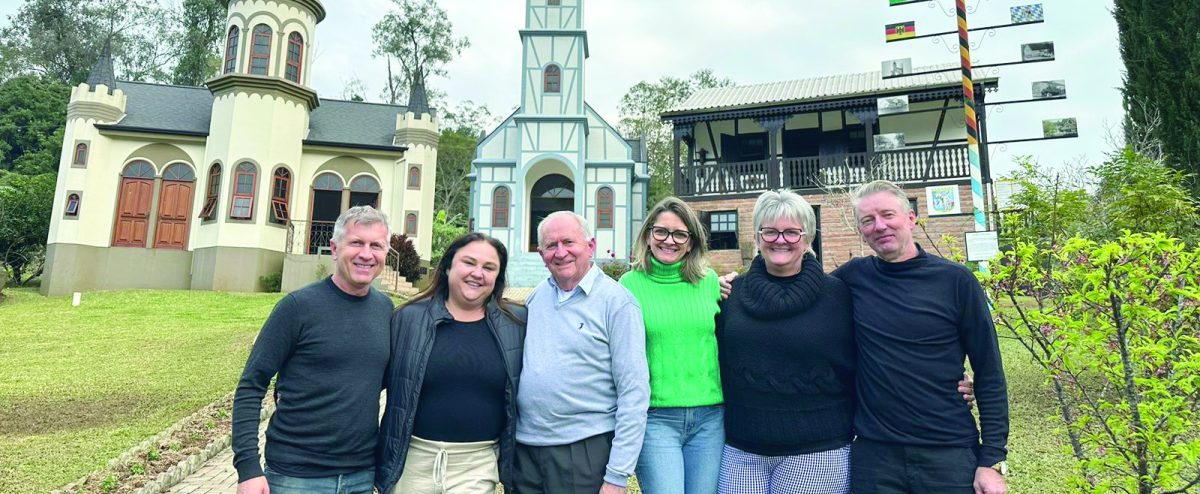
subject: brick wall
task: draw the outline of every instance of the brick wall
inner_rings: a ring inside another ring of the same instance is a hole
[[[853,220],[853,212],[847,194],[801,193],[815,207],[819,207],[822,259],[826,271],[831,271],[853,257],[872,255],[871,250],[861,241]],[[908,198],[916,200],[919,219],[925,219],[925,229],[918,227],[914,232],[915,241],[932,254],[936,254],[935,244],[947,255],[947,246],[941,244],[941,236],[953,235],[958,249],[964,249],[963,232],[973,231],[971,190],[969,184],[958,185],[962,214],[929,217],[925,186],[905,187]],[[723,274],[749,263],[755,254],[752,218],[753,209],[757,196],[744,198],[688,199],[688,203],[698,212],[737,211],[740,250],[724,250],[710,251],[709,261],[717,272]]]

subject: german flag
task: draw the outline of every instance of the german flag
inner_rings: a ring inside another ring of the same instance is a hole
[[[916,37],[915,22],[913,21],[904,22],[886,25],[886,41],[889,42]]]

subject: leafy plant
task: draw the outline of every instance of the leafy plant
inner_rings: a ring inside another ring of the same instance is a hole
[[[459,225],[460,219],[457,215],[448,219],[447,211],[441,210],[436,214],[432,228],[433,243],[432,244],[430,264],[436,266],[442,257],[447,247],[456,239],[466,233],[466,227]]]
[[[130,466],[130,470],[131,474],[136,476],[140,476],[146,474],[146,470],[144,465],[140,463],[136,463]]]
[[[100,487],[102,491],[109,492],[114,491],[118,485],[116,477],[114,475],[110,474],[101,482]]]
[[[391,238],[391,250],[387,257],[387,265],[404,277],[410,282],[414,282],[419,279],[420,273],[420,258],[412,242],[403,234],[393,234]]]
[[[217,415],[219,419],[223,420],[227,419],[229,416],[229,412],[223,409],[221,409],[217,411]]]
[[[260,277],[259,280],[265,292],[272,293],[278,293],[281,291],[282,277],[282,271],[279,271]]]
[[[615,280],[619,280],[630,268],[628,260],[616,258],[616,254],[610,249],[605,251],[609,255],[609,259],[605,260],[597,259],[598,263],[605,274]]]
[[[215,421],[211,420],[206,421],[205,424],[205,428],[210,430],[215,428],[217,426],[216,425]]]
[[[1004,254],[993,275],[981,275],[981,281],[993,299],[1010,305],[994,313],[999,327],[1007,329],[1042,368],[1053,387],[1060,415],[1076,461],[1073,487],[1086,492],[1166,493],[1190,491],[1200,483],[1200,366],[1200,250],[1188,250],[1183,243],[1162,233],[1125,233],[1115,241],[1100,243],[1078,237],[1067,239],[1059,249],[1021,242]]]
[[[148,451],[146,456],[148,462],[153,462],[159,460],[161,456],[160,450],[156,448]]]
[[[326,265],[322,263],[318,263],[315,269],[315,273],[318,279],[322,279],[326,278],[329,274]]]

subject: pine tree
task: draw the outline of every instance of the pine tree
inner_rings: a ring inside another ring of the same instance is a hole
[[[1200,123],[1200,75],[1200,32],[1196,28],[1200,23],[1200,11],[1195,0],[1115,0],[1114,15],[1118,24],[1121,55],[1126,69],[1123,103],[1126,111],[1125,130],[1127,142],[1135,147],[1148,136],[1159,142],[1168,163],[1191,176],[1191,185],[1194,195],[1200,196]]]

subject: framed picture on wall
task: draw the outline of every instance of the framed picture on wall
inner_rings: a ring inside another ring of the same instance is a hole
[[[927,210],[929,216],[935,216],[961,213],[961,203],[959,193],[959,189],[957,185],[943,185],[939,186],[931,186],[926,188],[927,202]]]

